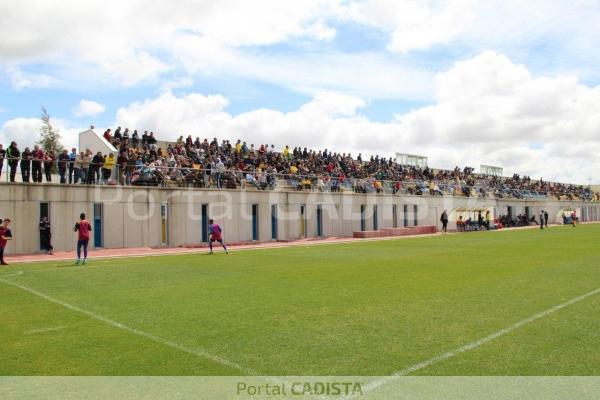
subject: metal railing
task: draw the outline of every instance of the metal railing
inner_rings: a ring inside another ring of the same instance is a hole
[[[456,196],[478,198],[499,198],[542,199],[562,197],[555,193],[533,190],[526,188],[511,188],[501,183],[497,187],[479,183],[471,185],[453,180],[426,180],[420,179],[382,180],[372,177],[362,178],[338,176],[325,173],[308,175],[234,170],[221,167],[210,169],[144,164],[138,162],[134,165],[116,164],[107,169],[105,163],[99,164],[88,162],[31,159],[27,160],[6,158],[4,165],[0,170],[4,182],[80,184],[91,185],[107,185],[204,188],[224,189],[289,190],[317,192],[337,192],[348,191],[367,194],[371,193],[430,196]],[[587,192],[581,187],[582,193],[560,193],[570,200],[599,201],[598,194]]]

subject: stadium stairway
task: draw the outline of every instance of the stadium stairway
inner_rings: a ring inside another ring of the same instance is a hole
[[[353,233],[353,238],[362,238],[360,239],[369,238],[394,237],[408,236],[421,235],[433,234],[437,233],[437,226],[415,226],[417,227],[395,228],[388,228],[375,231],[358,231]]]

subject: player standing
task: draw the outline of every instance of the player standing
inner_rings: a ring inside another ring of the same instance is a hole
[[[76,223],[73,229],[76,232],[78,232],[77,253],[77,258],[76,265],[83,264],[81,265],[86,265],[87,261],[88,250],[88,246],[90,235],[90,233],[92,230],[90,222],[86,220],[86,216],[85,213],[80,213],[80,221]],[[83,248],[84,258],[81,262],[81,249]]]
[[[212,219],[210,219],[208,228],[210,237],[209,238],[209,250],[210,250],[209,254],[213,254],[213,247],[212,242],[219,242],[222,246],[226,254],[228,254],[227,248],[223,241],[222,236],[222,231],[221,227],[217,224],[216,225]]]
[[[9,227],[11,220],[7,218],[2,221],[2,223],[0,226],[0,265],[8,265],[4,259],[4,251],[8,241],[12,239],[12,233]]]

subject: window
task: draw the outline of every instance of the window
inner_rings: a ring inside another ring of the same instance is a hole
[[[202,204],[201,209],[201,240],[204,244],[208,242],[208,204]]]
[[[379,206],[375,205],[373,207],[373,230],[377,231],[378,229],[378,207]]]
[[[323,231],[322,216],[323,214],[322,209],[322,205],[317,205],[317,237],[323,237]]]
[[[413,213],[414,211],[414,226],[418,226],[418,206],[415,204],[413,208],[414,208]]]
[[[360,223],[361,223],[360,227],[361,231],[366,231],[366,207],[365,205],[361,205],[360,208]]]
[[[300,205],[300,237],[304,238],[307,237],[307,233],[306,214],[306,205]]]
[[[271,205],[271,239],[274,240],[278,240],[278,226],[277,209],[277,205]]]
[[[94,206],[93,227],[94,235],[94,248],[103,248],[103,204],[95,203]]]
[[[38,221],[40,221],[44,218],[48,218],[49,222],[50,220],[50,204],[47,202],[41,202],[40,205],[40,216]],[[47,250],[46,246],[48,245],[44,243],[45,238],[42,235],[41,230],[39,233],[39,246],[40,250]]]
[[[258,204],[253,204],[252,207],[252,240],[254,241],[258,241],[259,239],[259,220],[258,222],[259,214],[259,208]]]
[[[169,243],[169,238],[168,215],[168,204],[161,204],[161,209],[160,207],[161,213],[161,244],[164,245],[168,245]]]

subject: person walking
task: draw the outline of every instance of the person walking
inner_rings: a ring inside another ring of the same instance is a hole
[[[548,228],[548,225],[549,215],[547,211],[548,210],[544,211],[544,215],[545,227]]]
[[[90,233],[92,229],[90,222],[86,220],[86,216],[85,213],[81,213],[79,222],[76,223],[73,230],[78,233],[77,250],[77,256],[76,265],[87,265],[88,247],[90,237]],[[81,251],[83,248],[83,261],[81,258]]]
[[[443,234],[445,234],[447,233],[448,217],[447,210],[444,210],[440,218],[440,220],[442,224],[442,230]]]
[[[0,226],[0,265],[6,266],[7,264],[4,259],[4,252],[8,241],[12,240],[12,233],[9,227],[11,220],[7,218],[2,221],[2,223]]]

